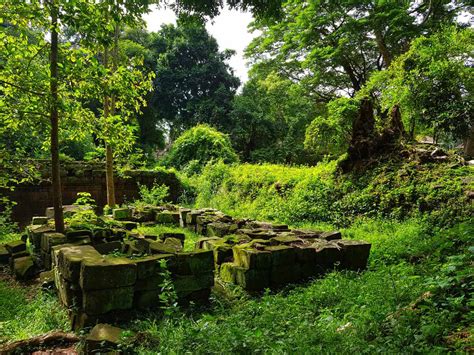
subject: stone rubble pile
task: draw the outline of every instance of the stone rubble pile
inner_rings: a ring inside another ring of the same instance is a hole
[[[271,287],[277,287],[320,275],[332,269],[362,270],[366,268],[371,245],[363,241],[343,240],[339,232],[320,232],[308,230],[290,229],[287,225],[234,218],[214,209],[191,209],[168,206],[149,206],[141,209],[119,208],[113,210],[112,215],[103,217],[104,225],[86,229],[76,229],[68,228],[64,234],[54,232],[49,216],[34,217],[23,240],[0,245],[0,263],[9,263],[12,271],[19,280],[35,277],[39,270],[49,270],[41,274],[41,279],[55,285],[62,303],[70,310],[73,327],[77,328],[122,317],[131,311],[161,306],[160,296],[165,275],[170,275],[179,303],[200,302],[208,300],[216,274],[224,281],[237,284],[248,291],[259,291]],[[152,226],[158,224],[180,226],[201,235],[191,253],[183,251],[185,233],[162,233],[158,235],[141,235],[133,231],[139,226]],[[30,254],[27,250],[26,238],[29,242]],[[74,213],[74,208],[69,208],[70,213]]]

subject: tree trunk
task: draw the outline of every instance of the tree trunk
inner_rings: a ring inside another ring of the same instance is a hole
[[[58,28],[58,7],[53,0],[51,2],[51,22],[52,26],[51,31],[51,44],[50,67],[50,91],[51,97],[50,110],[51,132],[51,162],[52,176],[53,200],[55,227],[55,231],[62,233],[64,230],[64,224],[62,204],[61,184],[60,177],[59,144],[58,139],[58,127],[59,123],[58,106]]]
[[[406,137],[406,132],[403,123],[401,115],[401,113],[399,105],[395,105],[392,109],[390,115],[390,128],[393,132],[394,138],[397,139],[404,137]]]
[[[473,125],[470,130],[469,135],[466,139],[465,141],[464,148],[464,155],[469,158],[474,158],[474,125]]]

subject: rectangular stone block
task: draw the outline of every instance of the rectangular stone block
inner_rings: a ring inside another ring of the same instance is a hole
[[[233,247],[233,253],[234,263],[238,266],[245,268],[256,269],[270,269],[272,264],[272,254],[270,251],[253,249],[248,247],[248,244],[244,244],[242,245]]]
[[[342,249],[341,264],[341,268],[356,271],[358,271],[366,269],[368,260],[370,254],[371,244],[363,241],[351,240],[342,239],[335,242]]]
[[[21,240],[17,240],[15,241],[11,241],[5,244],[4,245],[7,250],[10,254],[26,251],[26,243]]]
[[[251,291],[259,291],[264,289],[270,287],[270,270],[266,269],[248,269],[237,266],[234,270],[235,270],[235,277],[236,283],[246,290]]]
[[[0,245],[0,264],[6,264],[9,262],[10,254],[6,248],[2,245]]]
[[[161,224],[170,224],[179,225],[179,222],[180,216],[178,212],[164,211],[162,212],[158,212],[155,217],[155,222]]]
[[[134,289],[132,285],[128,287],[124,287],[98,290],[88,290],[83,292],[83,309],[85,313],[93,315],[103,314],[117,310],[125,310],[133,308]]]
[[[186,218],[186,224],[189,225],[196,225],[197,223],[197,217],[203,213],[203,212],[192,210],[194,211],[190,211],[192,212],[187,213]]]
[[[169,238],[173,238],[177,239],[182,243],[180,244],[184,245],[185,238],[185,234],[184,233],[174,232],[167,232],[165,233],[161,233],[160,235],[160,239],[164,241],[165,240]]]
[[[26,227],[26,230],[30,244],[35,251],[41,249],[41,236],[43,233],[50,232],[54,232],[54,230],[50,227],[46,225],[31,225]]]
[[[186,218],[187,214],[191,212],[191,209],[183,208],[179,208],[180,220],[180,225],[182,228],[186,227]]]
[[[94,246],[94,247],[101,255],[112,253],[116,251],[118,252],[122,250],[122,243],[118,241],[114,241],[112,242],[108,242],[95,245]]]
[[[176,292],[179,298],[188,296],[190,293],[201,290],[206,289],[210,289],[214,284],[214,276],[213,272],[210,272],[198,275],[182,276],[179,275],[173,276],[173,284]]]
[[[58,292],[58,296],[60,300],[63,305],[69,308],[80,308],[82,305],[82,292],[77,286],[61,277],[59,273],[55,273],[55,284]]]
[[[80,285],[83,290],[101,290],[111,288],[119,288],[133,285],[136,281],[137,277],[137,264],[127,258],[111,257],[101,258],[93,258],[82,261],[80,273]]]
[[[342,237],[341,233],[338,231],[332,231],[330,232],[322,232],[319,236],[319,238],[327,241],[340,240]]]
[[[294,265],[296,257],[296,253],[295,248],[289,246],[281,245],[276,246],[271,246],[265,247],[265,250],[271,252],[272,256],[272,267],[283,265],[288,266]]]
[[[67,230],[65,233],[68,240],[74,240],[83,239],[86,237],[93,238],[93,234],[92,231],[88,230]]]
[[[52,247],[58,245],[67,243],[67,239],[65,235],[61,233],[43,233],[41,237],[41,249],[46,252],[50,252]]]
[[[85,245],[87,246],[73,246],[61,248],[58,250],[57,264],[61,274],[64,278],[74,283],[79,283],[79,278],[82,260],[94,260],[103,258],[92,246]]]
[[[160,291],[161,290],[158,289],[154,290],[148,290],[136,291],[134,295],[134,307],[138,309],[143,310],[151,308],[155,308],[160,306],[160,301],[159,297],[160,295]]]
[[[115,208],[117,209],[113,209],[112,213],[115,220],[126,220],[131,218],[132,216],[132,210],[128,208]]]
[[[137,280],[134,286],[135,291],[150,291],[154,290],[155,292],[160,293],[157,291],[161,290],[161,286],[163,282],[164,279],[162,275],[158,274],[153,274],[144,279],[141,279]]]
[[[168,262],[174,256],[171,254],[158,254],[154,255],[146,256],[135,259],[134,260],[137,266],[137,280],[145,279],[152,276],[160,274],[162,271],[160,265],[160,260],[165,260]]]
[[[32,219],[32,225],[44,225],[48,223],[48,217],[44,216],[34,216]]]
[[[180,275],[197,275],[213,271],[214,269],[214,256],[212,250],[198,250],[191,252],[184,252],[176,253],[176,257],[172,261],[169,266],[169,270],[173,273]]]
[[[302,243],[303,241],[302,240],[291,233],[284,233],[270,239],[272,245],[281,245],[279,244],[288,245],[298,243]]]
[[[291,283],[298,282],[301,278],[301,274],[300,265],[296,263],[292,265],[281,265],[273,266],[271,270],[270,281],[272,287],[281,287]]]
[[[342,256],[342,249],[336,245],[326,242],[317,242],[313,243],[313,247],[315,247],[316,253],[316,267],[319,273],[328,271],[333,269],[340,264]]]
[[[37,273],[37,269],[31,256],[24,256],[22,257],[18,257],[13,260],[13,272],[16,278],[20,280],[24,280],[33,278]]]

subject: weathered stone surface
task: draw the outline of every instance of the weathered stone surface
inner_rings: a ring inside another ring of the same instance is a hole
[[[34,250],[39,250],[41,247],[41,236],[43,233],[50,232],[55,232],[52,228],[47,225],[29,225],[31,226],[27,226],[26,231],[27,232],[30,243]]]
[[[137,264],[127,258],[111,257],[106,257],[104,258],[93,258],[82,261],[80,272],[80,285],[83,290],[99,290],[111,288],[116,288],[130,286],[134,284],[137,278]]]
[[[293,247],[282,245],[275,246],[271,246],[265,247],[265,250],[271,252],[272,266],[273,267],[282,265],[291,268],[295,261],[296,255],[295,249]]]
[[[320,238],[327,241],[338,240],[342,238],[341,233],[338,231],[334,231],[330,232],[324,232],[319,235],[319,239]]]
[[[192,252],[181,252],[176,254],[176,258],[172,260],[169,266],[170,271],[179,275],[196,275],[204,273],[211,272],[214,268],[214,256],[212,251],[204,250],[197,250]]]
[[[4,245],[0,245],[0,264],[6,264],[9,262],[10,254]]]
[[[86,237],[93,237],[93,235],[92,231],[88,230],[67,230],[66,233],[65,233],[68,240],[72,240],[83,239]]]
[[[165,240],[169,238],[173,238],[177,239],[182,243],[180,244],[184,245],[185,235],[184,233],[174,232],[167,232],[165,233],[161,233],[159,237],[161,240]]]
[[[117,209],[113,209],[112,213],[115,220],[127,220],[131,218],[132,216],[132,210],[128,208],[115,208]]]
[[[185,226],[186,228],[186,218],[187,214],[191,212],[191,209],[185,208],[179,208],[180,220],[180,226],[184,228]]]
[[[54,286],[54,271],[52,270],[48,270],[50,271],[45,271],[40,273],[39,277],[41,285],[44,288],[52,288],[50,287]]]
[[[108,242],[95,245],[94,248],[101,254],[108,254],[117,251],[117,252],[122,250],[122,243],[117,241],[112,241],[114,242]]]
[[[130,287],[113,288],[98,290],[89,290],[83,292],[83,310],[88,314],[94,315],[95,314],[104,314],[114,310],[122,310],[131,309],[133,306],[133,300],[134,290],[133,286],[129,286]]]
[[[12,241],[5,244],[4,245],[7,250],[10,254],[26,251],[26,243],[20,240],[16,240],[18,241]]]
[[[65,235],[61,233],[43,233],[41,237],[41,249],[44,251],[49,253],[52,247],[58,245],[67,243],[67,239]]]
[[[44,225],[48,223],[48,217],[44,216],[34,216],[32,219],[32,225]]]
[[[160,298],[159,300],[160,293],[160,289],[154,289],[148,290],[140,290],[135,292],[134,299],[134,307],[141,310],[152,308],[156,308],[156,307],[160,306]]]
[[[279,265],[273,266],[271,270],[270,281],[272,287],[280,287],[297,281],[301,279],[300,267],[297,263],[291,266],[287,265]]]
[[[254,248],[249,247],[249,244],[243,244],[238,246],[233,247],[233,251],[234,263],[238,266],[245,268],[259,269],[270,269],[272,264],[272,254],[270,251],[253,249]]]
[[[58,252],[57,262],[58,267],[63,278],[64,278],[75,283],[79,281],[80,270],[82,261],[89,260],[99,260],[103,257],[91,246],[85,245],[87,246],[72,246],[68,247],[60,248]]]
[[[371,244],[366,242],[354,240],[347,240],[339,240],[335,242],[341,249],[342,247],[341,266],[342,268],[356,271],[363,270],[367,267],[367,262],[370,254]]]
[[[296,243],[302,243],[302,239],[298,238],[294,234],[290,233],[286,233],[277,236],[270,239],[272,245],[279,245],[281,244],[288,245]]]
[[[225,282],[232,283],[236,284],[236,274],[235,269],[236,265],[234,263],[230,262],[225,262],[220,265],[220,269],[219,270],[221,279]]]
[[[187,212],[186,219],[186,224],[189,225],[196,225],[197,223],[197,217],[204,213],[203,212],[194,210],[188,213]]]
[[[161,273],[162,271],[160,265],[160,260],[164,259],[168,261],[174,256],[171,254],[158,254],[154,255],[151,255],[138,258],[133,260],[137,266],[137,279],[139,280],[148,278]]]
[[[262,290],[270,286],[270,270],[266,269],[248,269],[238,266],[234,266],[236,283],[246,290],[251,291],[257,291]]]
[[[89,354],[96,353],[108,353],[113,350],[117,349],[120,343],[123,330],[119,328],[112,326],[108,324],[96,324],[87,337],[85,343],[85,353]]]
[[[179,225],[180,218],[180,214],[178,212],[164,211],[156,214],[155,218],[155,222],[161,224],[172,224]]]
[[[207,225],[207,235],[210,237],[216,236],[218,237],[222,237],[226,235],[231,234],[236,232],[238,228],[238,225],[233,223],[214,222]]]
[[[178,297],[185,297],[191,293],[197,291],[204,289],[210,289],[214,284],[214,276],[213,272],[209,272],[202,274],[196,275],[182,276],[178,275],[173,277],[173,283]]]
[[[17,279],[22,280],[33,278],[37,273],[37,269],[34,262],[33,258],[30,256],[25,256],[14,259],[13,264],[13,270],[14,274]]]
[[[314,242],[312,245],[316,251],[316,266],[319,272],[325,272],[334,268],[338,264],[340,263],[342,256],[342,252],[341,248],[334,244],[329,243],[327,242],[322,241],[318,242]]]
[[[154,274],[154,275],[149,276],[146,278],[137,280],[134,286],[135,291],[154,291],[158,294],[161,289],[161,283],[162,285],[164,279],[162,275],[158,274]]]
[[[168,239],[168,240],[164,242],[158,241],[151,243],[150,244],[150,250],[151,254],[173,254],[182,250],[182,246],[180,242],[176,243],[170,242],[166,242],[171,239]]]
[[[69,308],[79,308],[82,304],[82,293],[80,289],[75,285],[69,281],[61,277],[61,276],[57,270],[55,270],[55,284],[58,291],[58,295],[60,300],[63,305]]]
[[[201,249],[212,250],[213,246],[212,240],[213,241],[220,241],[221,239],[222,238],[214,237],[204,237],[198,239],[195,244],[195,249]]]

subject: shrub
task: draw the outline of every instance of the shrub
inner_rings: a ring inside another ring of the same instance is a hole
[[[208,162],[221,160],[226,163],[233,163],[238,161],[237,155],[233,149],[230,141],[228,137],[222,133],[207,125],[201,124],[184,132],[174,143],[164,160],[165,165],[186,171],[190,175],[200,172]]]

